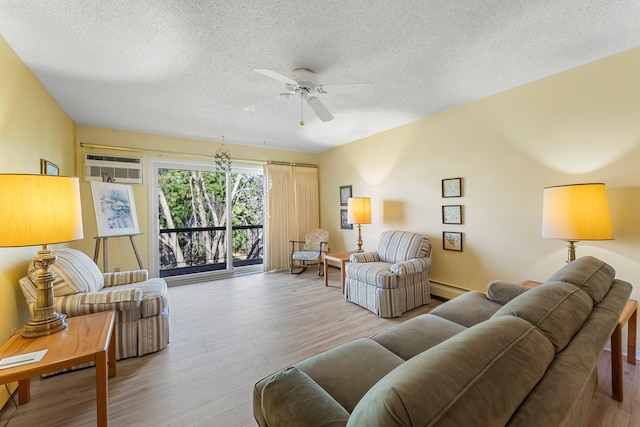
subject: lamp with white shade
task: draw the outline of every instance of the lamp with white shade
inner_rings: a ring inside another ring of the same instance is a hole
[[[361,224],[371,224],[371,199],[367,197],[358,197],[356,198],[349,198],[347,208],[347,223],[352,224],[357,224],[358,228],[358,237],[357,244],[358,248],[355,252],[359,253],[364,252],[362,248],[363,243],[361,233]]]
[[[50,265],[55,264],[56,256],[46,245],[75,241],[83,238],[83,231],[79,182],[78,177],[69,177],[38,175],[0,174],[0,247],[12,247],[43,246],[33,259],[34,269],[29,272],[29,277],[37,287],[37,300],[32,319],[25,324],[22,335],[28,338],[50,334],[67,328],[66,316],[55,311],[53,284],[55,277],[49,270]]]
[[[568,255],[567,264],[575,259],[575,243],[579,241],[592,240],[613,240],[611,218],[605,185],[601,183],[563,185],[544,188],[543,193],[542,237],[560,239],[568,241]]]

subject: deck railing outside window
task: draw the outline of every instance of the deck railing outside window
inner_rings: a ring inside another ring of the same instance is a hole
[[[184,274],[207,271],[221,270],[227,268],[227,255],[225,247],[226,227],[197,227],[189,228],[160,229],[160,235],[174,233],[174,239],[166,239],[160,238],[160,276],[165,277]],[[233,266],[236,267],[263,263],[263,246],[262,233],[263,225],[252,225],[232,226],[233,258]],[[168,240],[176,242],[181,248],[170,247],[166,242]],[[182,259],[178,259],[181,255]]]

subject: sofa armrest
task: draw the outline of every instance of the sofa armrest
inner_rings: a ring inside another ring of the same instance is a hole
[[[65,314],[71,317],[112,310],[119,311],[128,311],[137,309],[140,305],[142,300],[142,290],[138,288],[125,289],[99,292],[81,293],[65,296],[55,297],[56,310]]]
[[[350,263],[378,262],[382,261],[381,260],[377,251],[369,251],[367,252],[354,253],[350,255]]]
[[[148,280],[148,271],[143,269],[139,269],[141,270],[136,270],[120,272],[103,273],[104,279],[104,288],[115,286],[127,284],[136,283]]]
[[[502,305],[506,304],[514,298],[530,289],[529,287],[505,281],[496,280],[491,282],[490,282],[487,288],[486,295],[487,299]]]
[[[302,427],[329,426],[345,426],[350,415],[334,398],[310,377],[295,366],[286,370],[280,371],[269,378],[259,394],[260,405],[255,405],[256,410],[259,406],[266,425],[274,426],[281,425],[288,425]]]
[[[391,265],[390,269],[391,273],[396,275],[402,277],[413,274],[422,272],[428,270],[431,265],[431,258],[416,258],[406,261],[402,261]]]

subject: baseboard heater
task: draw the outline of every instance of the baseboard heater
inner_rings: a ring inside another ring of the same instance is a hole
[[[435,296],[446,299],[452,299],[465,293],[469,291],[469,289],[467,289],[449,284],[430,280],[430,293]]]

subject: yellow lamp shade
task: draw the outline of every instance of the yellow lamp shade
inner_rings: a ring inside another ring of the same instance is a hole
[[[33,246],[67,242],[83,239],[83,231],[79,185],[79,179],[75,177],[67,177],[39,175],[0,174],[0,247]]]
[[[542,237],[561,239],[568,241],[599,240],[608,240],[613,238],[612,231],[612,225],[605,185],[601,183],[593,184],[580,184],[556,186],[545,188],[543,194]]]
[[[371,199],[367,197],[361,197],[357,198],[349,198],[347,208],[347,223],[352,224],[371,224]]]

